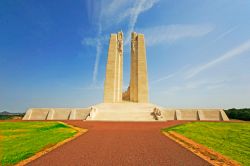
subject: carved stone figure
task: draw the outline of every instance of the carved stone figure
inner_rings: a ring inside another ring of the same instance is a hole
[[[132,51],[133,55],[135,52],[135,47],[136,39],[136,35],[133,31],[131,39],[131,46],[132,48],[131,47]]]
[[[124,33],[120,32],[118,34],[118,50],[120,56],[123,52],[123,34]]]

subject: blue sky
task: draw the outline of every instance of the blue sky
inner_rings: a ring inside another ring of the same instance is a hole
[[[108,42],[110,33],[122,30],[125,36],[124,57],[124,91],[129,83],[130,63],[130,33],[134,31],[145,34],[147,49],[147,56],[150,97],[151,102],[165,107],[184,108],[213,108],[250,107],[250,0],[178,0],[73,0],[0,0],[0,111],[23,112],[30,107],[84,107],[102,102]]]

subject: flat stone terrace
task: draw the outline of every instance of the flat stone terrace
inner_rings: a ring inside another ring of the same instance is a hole
[[[147,103],[140,103],[127,102],[123,103],[103,103],[99,104],[86,108],[30,108],[26,113],[23,120],[83,120],[106,121],[156,121],[179,120],[200,120],[225,121],[229,120],[227,116],[223,110],[219,109],[169,109],[163,108],[153,104]],[[156,118],[154,115],[154,110],[157,108],[161,113],[160,118]]]

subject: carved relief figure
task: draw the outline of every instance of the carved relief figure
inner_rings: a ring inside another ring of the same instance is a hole
[[[131,43],[132,51],[133,55],[135,52],[135,45],[136,39],[136,35],[133,31],[132,36]]]
[[[123,34],[124,33],[120,32],[118,34],[118,49],[119,55],[122,55],[123,51]]]

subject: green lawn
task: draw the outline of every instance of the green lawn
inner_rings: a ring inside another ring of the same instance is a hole
[[[250,123],[246,122],[238,123],[230,122],[224,123],[226,122],[193,122],[186,124],[168,128],[162,129],[165,131],[174,131],[183,135],[220,153],[245,165],[250,165]]]
[[[77,131],[61,123],[57,122],[0,122],[0,161],[1,161],[0,165],[12,165],[33,155],[45,148],[54,145],[59,142],[65,139],[73,136]]]

